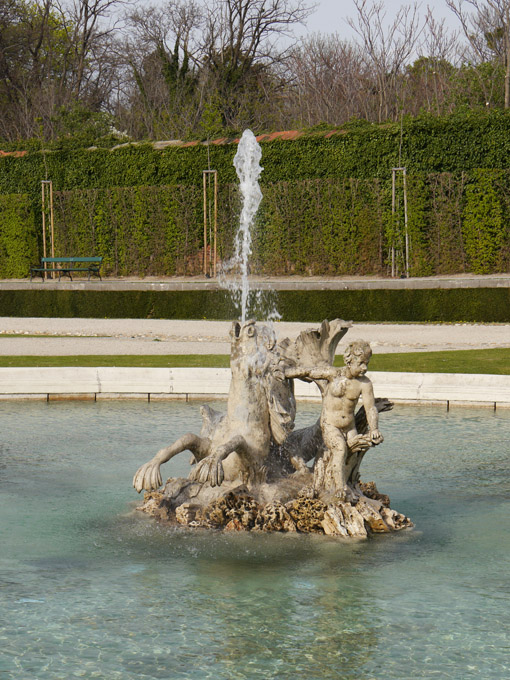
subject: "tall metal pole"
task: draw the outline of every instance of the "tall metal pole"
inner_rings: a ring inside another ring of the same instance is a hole
[[[406,278],[409,278],[409,241],[408,224],[407,201],[406,169],[407,168],[403,168],[403,181],[404,203],[404,217],[405,239],[405,258]]]
[[[43,258],[46,258],[46,221],[45,217],[46,207],[45,203],[46,203],[45,181],[41,181],[41,188],[42,194],[41,193],[42,202],[41,204],[42,208],[42,218],[43,240]],[[44,262],[44,269],[46,270],[47,266],[47,262]],[[44,275],[46,279],[47,273],[45,270]]]
[[[402,175],[404,215],[404,245],[402,248],[402,234],[399,227],[399,243],[401,247],[401,257],[404,261],[405,277],[409,277],[410,240],[409,236],[408,225],[407,196],[406,167],[392,168],[392,217],[394,229],[391,253],[392,269],[392,278],[396,275],[398,267],[396,261],[395,245],[396,203],[396,173],[401,171]]]
[[[395,190],[396,176],[396,172],[394,167],[392,170],[392,233],[391,256],[391,277],[394,278],[395,276],[395,212],[396,194]]]
[[[209,241],[211,244],[211,255],[209,264],[212,265],[213,275],[216,278],[217,270],[217,214],[218,208],[217,204],[218,194],[218,187],[217,170],[209,170],[203,170],[203,189],[204,199],[203,203],[204,217],[204,274],[207,278],[210,274],[207,267],[207,234],[208,226],[210,231]],[[210,203],[208,208],[208,199],[211,187],[211,175],[214,175],[214,215],[210,214],[211,210]]]
[[[54,222],[53,199],[52,181],[48,180],[41,181],[42,215],[43,239],[43,257],[46,258],[47,254],[46,231],[46,221],[49,213],[50,243],[50,247],[51,257],[55,257],[54,236]],[[45,272],[45,277],[49,279],[49,272]],[[47,263],[44,261],[44,269],[47,270]]]
[[[217,217],[218,209],[217,211],[218,188],[218,181],[217,171],[214,172],[214,257],[213,274],[216,279],[217,273]]]
[[[54,238],[54,219],[53,202],[53,198],[52,181],[49,182],[50,202],[50,225],[51,229],[50,233],[51,235],[51,257],[53,258],[55,257]]]
[[[203,199],[204,221],[204,255],[203,266],[204,276],[207,276],[207,171],[203,171]]]

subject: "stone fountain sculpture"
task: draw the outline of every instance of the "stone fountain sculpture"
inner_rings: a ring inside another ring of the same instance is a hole
[[[296,531],[362,538],[369,534],[394,531],[413,526],[409,518],[389,508],[389,497],[378,493],[374,484],[360,482],[360,466],[366,451],[384,441],[378,427],[379,413],[392,409],[392,404],[386,399],[375,399],[371,382],[365,374],[371,354],[370,346],[362,341],[351,342],[344,355],[345,367],[335,368],[332,363],[338,343],[352,324],[337,319],[323,322],[319,329],[304,331],[293,343],[286,339],[277,344],[275,332],[270,326],[250,321],[233,323],[231,334],[231,381],[226,413],[222,414],[207,406],[202,406],[203,425],[200,435],[189,433],[159,452],[136,472],[132,483],[137,491],[147,491],[142,509],[161,520],[194,527],[250,531]],[[293,382],[296,378],[317,383],[322,395],[322,409],[320,419],[310,427],[294,430],[296,410]],[[170,478],[162,488],[160,466],[185,449],[192,453],[191,470],[187,478]],[[354,412],[361,396],[364,405]]]

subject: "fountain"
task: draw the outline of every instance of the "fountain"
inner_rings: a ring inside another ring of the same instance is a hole
[[[346,365],[340,369],[332,366],[337,344],[350,327],[351,323],[338,319],[321,323],[320,329],[303,331],[293,343],[286,339],[277,343],[274,331],[270,326],[252,321],[234,322],[231,331],[231,381],[226,413],[222,414],[206,405],[201,407],[203,423],[200,435],[188,432],[171,445],[162,449],[136,472],[133,482],[136,491],[147,491],[141,509],[161,520],[187,526],[253,531],[297,531],[361,538],[371,533],[385,533],[413,526],[409,518],[389,508],[389,498],[378,492],[375,484],[360,482],[360,466],[365,452],[384,440],[378,428],[378,414],[392,408],[392,403],[385,399],[374,399],[371,380],[365,375],[371,351],[367,343],[356,341],[348,344],[344,357]],[[310,427],[293,430],[296,411],[293,382],[295,378],[316,382],[322,394],[321,417]],[[170,478],[161,492],[161,465],[185,449],[192,452],[192,468],[187,478]],[[361,395],[364,405],[354,412]]]
[[[351,323],[338,319],[322,322],[320,329],[304,331],[293,343],[288,338],[278,343],[273,326],[247,319],[249,291],[248,265],[251,248],[250,229],[262,197],[259,184],[261,150],[252,132],[244,131],[234,162],[239,177],[243,203],[233,261],[239,268],[241,278],[235,290],[240,293],[241,320],[233,323],[231,331],[231,381],[226,413],[222,414],[207,406],[201,408],[203,422],[200,434],[188,433],[160,451],[136,472],[132,483],[138,492],[147,491],[141,509],[162,520],[192,527],[224,528],[229,530],[310,532],[358,538],[374,533],[390,532],[413,526],[409,518],[389,508],[389,499],[378,491],[373,483],[365,484],[360,481],[360,466],[366,451],[384,441],[378,425],[379,413],[393,408],[388,399],[374,399],[372,382],[365,376],[372,349],[363,341],[351,342],[344,355],[345,367],[337,369],[332,365],[338,343],[351,327]],[[312,426],[294,431],[295,416],[294,379],[316,382],[322,395],[322,409],[320,419]],[[161,465],[186,449],[192,453],[192,468],[187,478],[169,478],[162,491]],[[364,405],[354,413],[360,396]]]
[[[239,143],[237,152],[234,158],[234,164],[240,183],[240,190],[243,200],[239,227],[236,239],[234,260],[239,263],[241,279],[240,285],[241,293],[241,320],[246,322],[249,289],[248,266],[251,253],[251,228],[262,198],[262,194],[258,181],[259,176],[263,169],[260,165],[261,148],[251,130],[246,130],[243,134]]]
[[[222,262],[218,278],[220,285],[230,291],[231,297],[239,311],[240,320],[244,322],[248,317],[248,312],[263,310],[263,315],[266,320],[276,320],[282,318],[278,312],[270,291],[255,290],[250,289],[249,272],[250,257],[252,252],[252,231],[256,214],[262,199],[262,194],[258,180],[263,169],[260,165],[262,153],[261,148],[251,130],[245,130],[239,142],[237,152],[234,158],[234,164],[239,181],[239,189],[242,200],[242,205],[238,229],[234,241],[234,255],[228,260]]]

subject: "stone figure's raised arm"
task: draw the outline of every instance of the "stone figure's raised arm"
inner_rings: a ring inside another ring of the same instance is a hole
[[[308,378],[314,380],[324,379],[327,380],[333,379],[337,373],[337,369],[330,366],[312,367],[314,368],[306,367],[298,367],[286,368],[284,374],[286,378]]]

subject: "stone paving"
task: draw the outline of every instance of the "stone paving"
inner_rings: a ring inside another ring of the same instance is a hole
[[[232,323],[224,321],[131,319],[76,319],[0,317],[0,355],[109,355],[224,354],[229,354],[229,333]],[[368,324],[354,323],[352,328],[339,345],[338,352],[353,339],[362,338],[370,342],[375,353],[384,353],[510,347],[510,324]],[[315,326],[309,323],[276,322],[274,326],[279,340],[288,337],[293,340],[302,330]]]
[[[0,355],[155,354],[228,354],[231,322],[196,320],[106,319],[12,318],[0,317]],[[375,353],[381,353],[510,347],[510,324],[355,324],[339,346],[339,353],[348,341],[360,337],[370,341]],[[256,287],[272,287],[282,289],[372,288],[391,287],[407,288],[422,287],[510,287],[510,273],[489,276],[459,275],[410,279],[387,279],[372,277],[250,277]],[[83,290],[88,288],[107,290],[123,289],[152,290],[204,289],[218,287],[217,281],[203,277],[148,277],[142,278],[107,279],[103,281],[36,281],[31,284],[26,280],[0,280],[0,290],[8,290],[32,288],[44,289],[53,288]],[[309,328],[315,324],[278,322],[274,326],[279,339],[296,337],[300,331]]]

